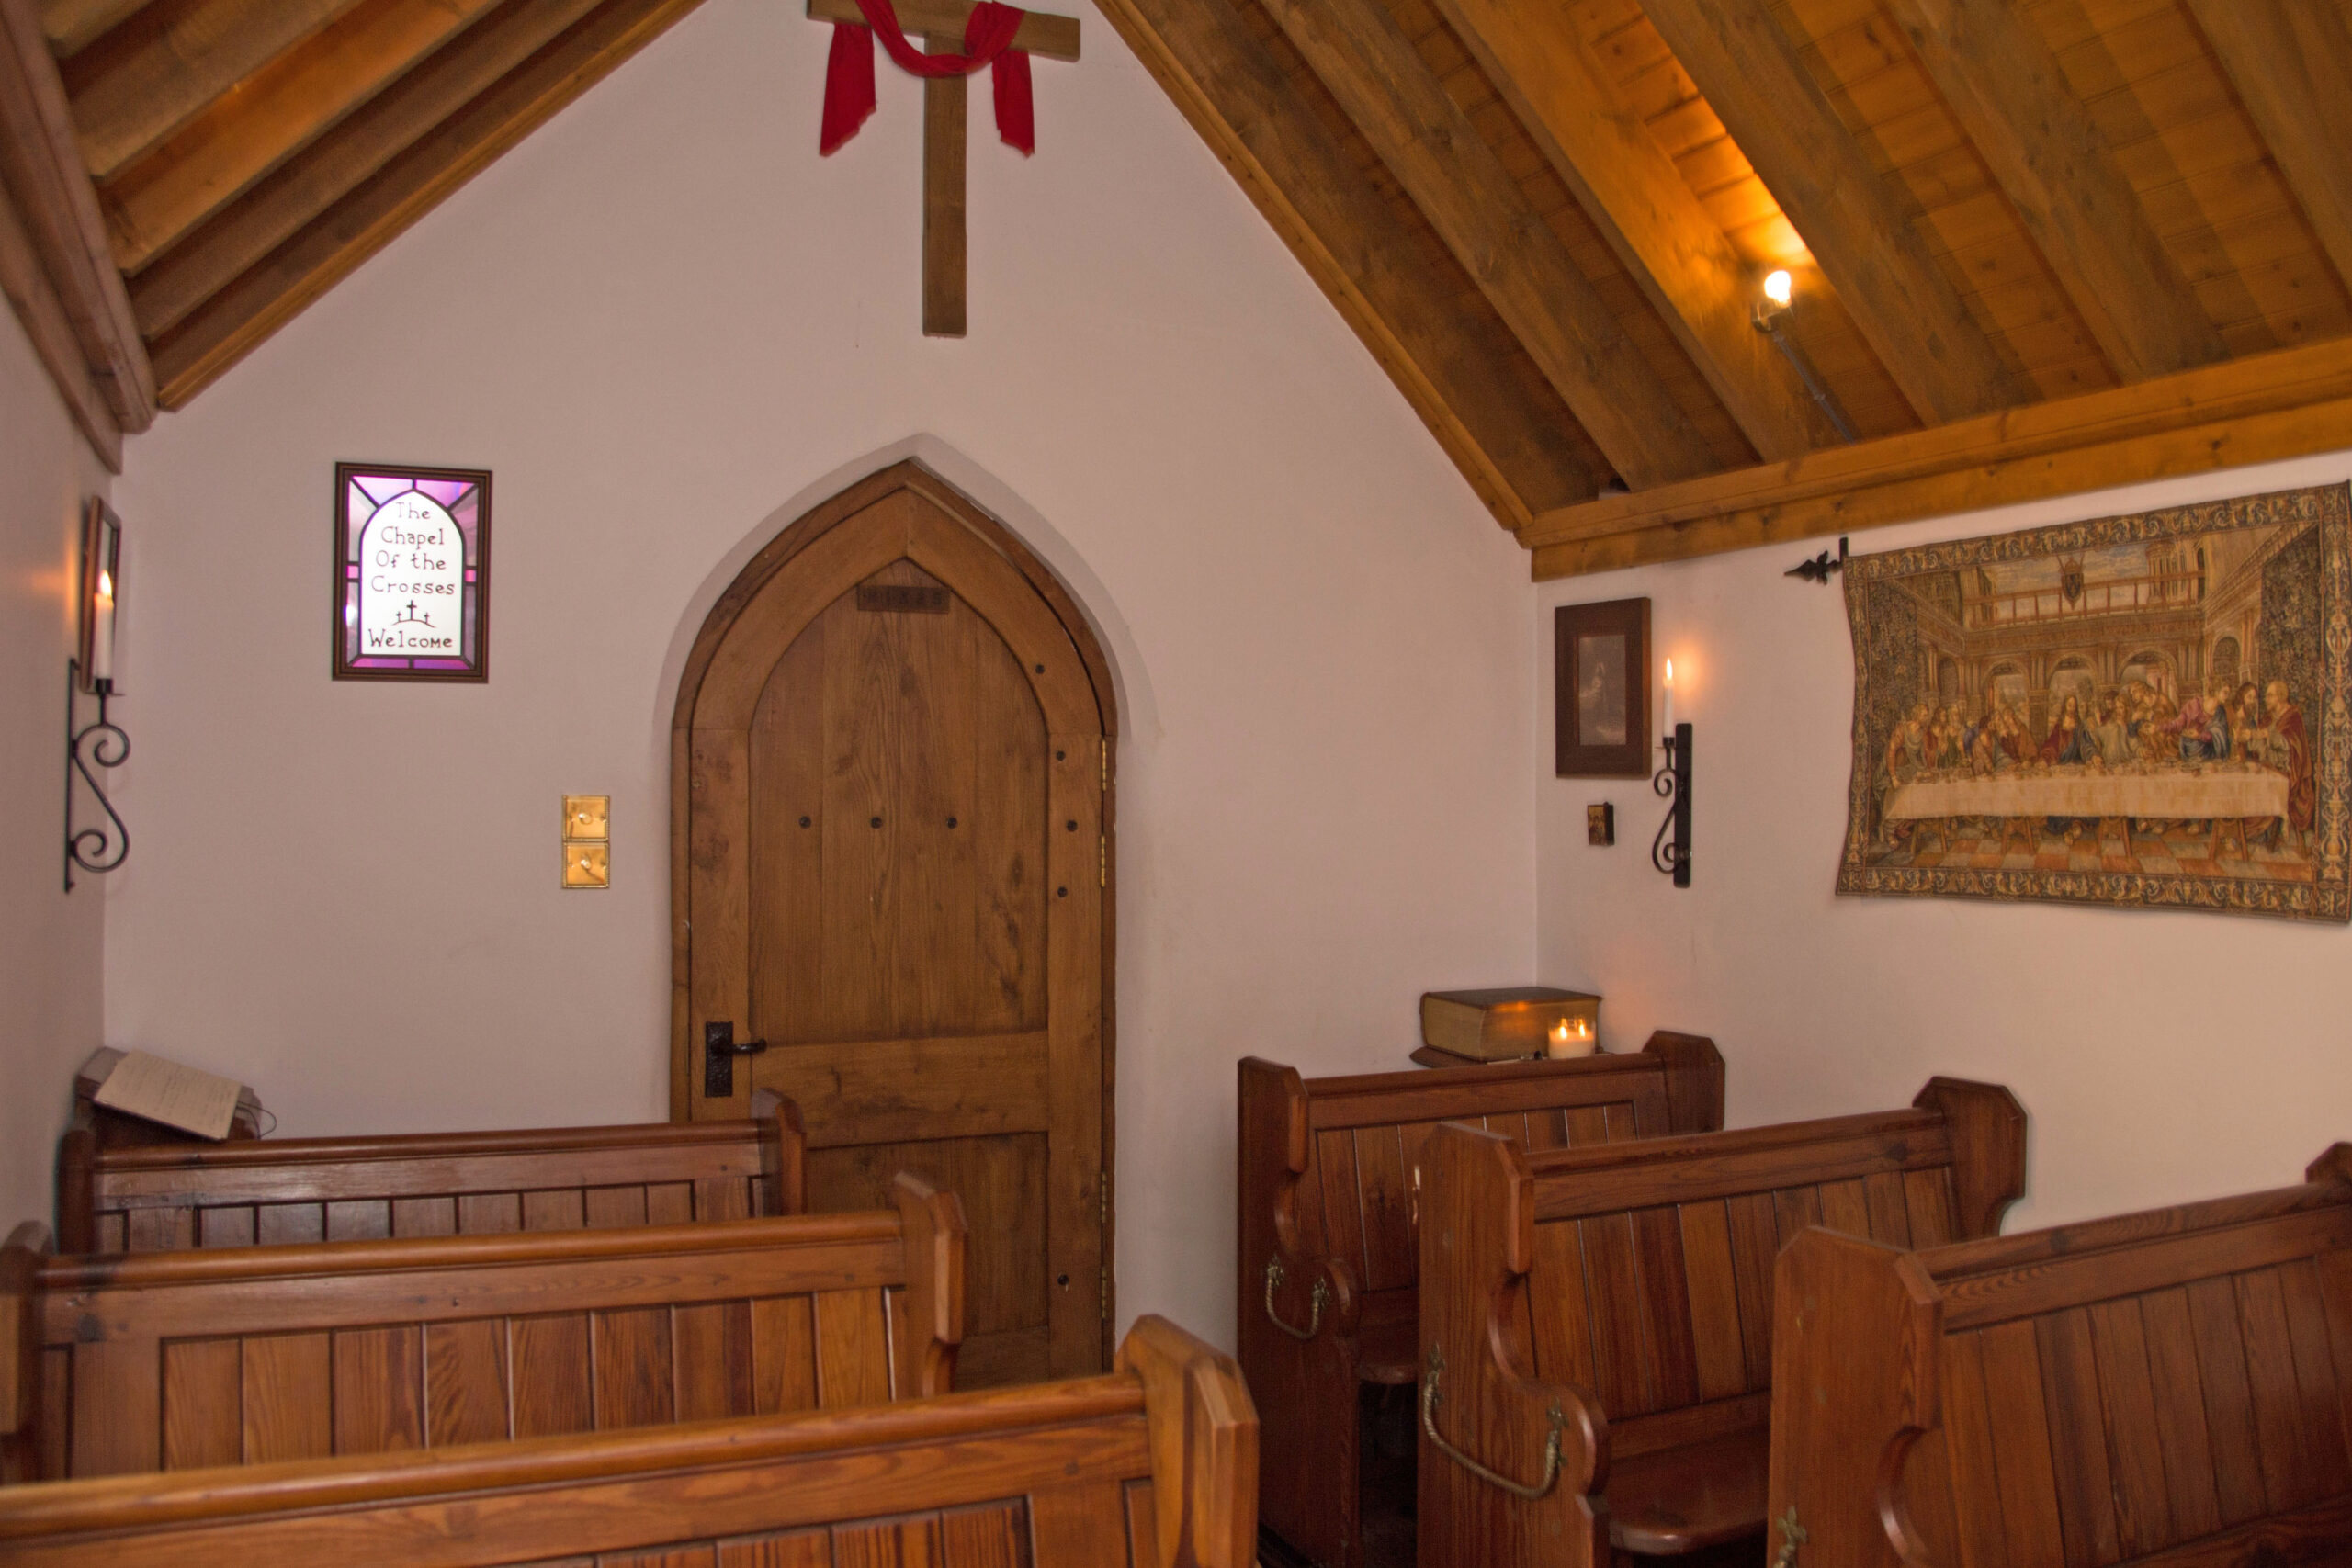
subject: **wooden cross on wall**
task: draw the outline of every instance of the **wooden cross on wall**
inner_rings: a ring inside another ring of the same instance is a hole
[[[966,259],[967,76],[925,80],[922,265],[922,331],[925,336],[962,337],[967,333]],[[894,0],[902,31],[935,54],[960,54],[973,6],[968,0]],[[1074,62],[1080,56],[1080,19],[1032,12],[1023,18],[1012,46],[1040,58]],[[807,16],[826,22],[863,24],[865,19],[856,0],[808,0]]]

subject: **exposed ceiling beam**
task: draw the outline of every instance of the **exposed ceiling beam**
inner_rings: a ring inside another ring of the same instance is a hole
[[[121,470],[123,433],[103,389],[92,371],[65,306],[47,271],[27,225],[7,190],[0,187],[0,292],[6,295],[35,351],[77,426],[110,472]]]
[[[1474,126],[1419,57],[1379,0],[1265,0],[1265,6],[1377,152],[1629,486],[1637,490],[1711,471],[1721,465],[1582,273]]]
[[[699,3],[695,0],[605,0],[592,14],[423,136],[152,344],[162,401],[175,409],[432,208]],[[462,54],[478,40],[475,28],[451,46]],[[318,145],[322,150],[353,127],[347,125]]]
[[[32,331],[35,315],[48,315],[51,300],[70,328],[89,383],[99,390],[118,433],[145,430],[153,418],[156,394],[152,370],[118,271],[107,250],[97,202],[76,151],[66,97],[31,0],[0,0],[0,176],[45,286],[25,279],[23,257],[15,265],[20,286],[10,291]],[[77,410],[82,376],[60,376],[60,389]],[[53,333],[54,319],[36,333],[36,344]],[[103,454],[111,445],[94,432]],[[119,462],[119,440],[110,459]]]
[[[2132,382],[2228,357],[2227,346],[2154,229],[2092,117],[2065,78],[2061,65],[2010,0],[1884,0],[1932,79],[2001,187],[2120,379]]]
[[[1820,452],[1794,462],[1720,474],[1638,496],[1609,497],[1547,515],[1522,532],[1538,580],[1715,553],[2343,448],[2352,443],[2352,339],[2338,339],[2209,366],[2161,378]]]
[[[1432,273],[1399,227],[1388,199],[1302,99],[1271,52],[1251,32],[1229,0],[1100,0],[1103,13],[1242,186],[1399,387],[1492,511],[1513,527],[1553,506],[1589,498],[1598,487],[1563,429],[1538,416],[1482,344],[1500,330]]]
[[[320,136],[497,4],[497,0],[391,0],[355,10],[267,66],[234,94],[220,99],[100,189],[117,260],[124,272],[132,274],[292,154]]]
[[[1968,310],[1867,155],[1847,130],[1763,0],[1641,0],[1643,8],[1806,244],[1860,331],[1923,421],[1933,424],[2022,402],[2031,396]]]
[[[44,0],[40,6],[40,25],[52,52],[61,59],[74,54],[148,4],[150,0]]]
[[[2352,289],[2352,25],[2340,6],[2310,0],[2187,0],[2343,283]]]
[[[347,10],[356,0],[198,0],[158,12],[153,23],[126,28],[69,62],[67,83],[85,161],[94,179],[105,181],[192,119],[208,105]]]
[[[947,50],[961,51],[972,6],[966,0],[900,0],[893,8],[903,31]],[[1080,27],[1078,17],[1028,10],[1019,25],[1010,47],[1056,61],[1075,62],[1080,58]],[[864,14],[856,0],[808,0],[806,14],[812,19],[865,25]]]
[[[1638,117],[1624,109],[1567,10],[1510,0],[1437,0],[1440,10],[1512,109],[1762,457],[1782,459],[1842,440],[1791,365],[1752,324],[1758,275],[1734,246]]]
[[[512,0],[416,67],[181,243],[157,258],[131,282],[130,296],[141,330],[152,343],[397,157],[594,10],[597,0]]]

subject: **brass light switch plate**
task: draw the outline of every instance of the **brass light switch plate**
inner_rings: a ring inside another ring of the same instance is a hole
[[[609,838],[609,816],[610,799],[609,795],[568,795],[563,797],[563,818],[561,836],[565,841],[607,841]]]
[[[602,842],[571,842],[563,845],[562,886],[568,889],[605,888],[609,886],[609,845]]]

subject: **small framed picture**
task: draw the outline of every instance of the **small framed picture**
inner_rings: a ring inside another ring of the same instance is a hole
[[[1645,776],[1652,771],[1649,666],[1650,601],[1640,598],[1557,607],[1555,614],[1555,773],[1561,777]]]
[[[1589,845],[1603,847],[1614,846],[1613,803],[1597,803],[1587,805]]]
[[[340,462],[335,468],[335,539],[332,671],[335,680],[486,682],[490,577],[491,474],[487,471]]]

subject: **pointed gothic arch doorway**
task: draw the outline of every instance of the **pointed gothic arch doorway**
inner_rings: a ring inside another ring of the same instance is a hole
[[[1111,1300],[1112,1042],[1109,979],[1113,899],[1110,780],[1117,714],[1106,660],[1067,591],[1016,537],[946,481],[910,460],[876,473],[797,520],[754,557],[711,610],[684,667],[673,728],[673,1120],[744,1115],[753,1089],[775,1089],[798,1102],[808,1132],[813,1209],[885,1208],[890,1176],[911,1168],[963,1196],[971,1238],[960,1387],[1078,1375],[1106,1366]],[[712,1033],[766,1048],[741,1054],[712,1049]]]

